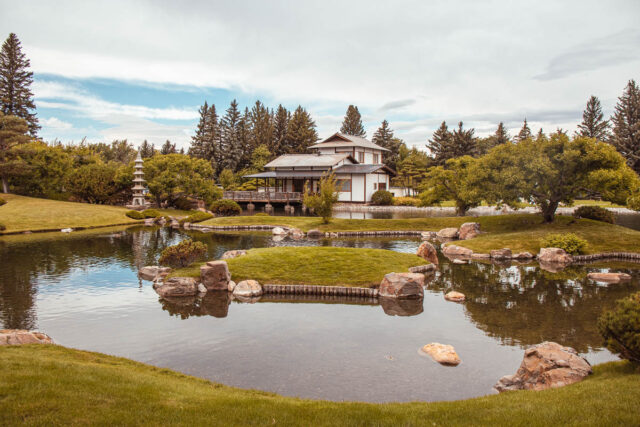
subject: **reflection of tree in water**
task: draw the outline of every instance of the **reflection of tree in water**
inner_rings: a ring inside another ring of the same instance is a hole
[[[587,279],[585,274],[594,267],[570,267],[559,273],[549,273],[532,266],[515,265],[507,268],[489,264],[474,263],[462,266],[453,266],[447,263],[441,265],[438,273],[429,285],[430,289],[453,289],[466,295],[465,307],[468,317],[489,336],[499,338],[503,343],[525,347],[545,341],[553,341],[573,347],[582,352],[601,347],[601,339],[596,326],[597,318],[603,310],[612,306],[615,301],[638,289],[638,270],[625,270],[635,276],[631,282],[606,286],[600,286]]]
[[[183,319],[187,319],[192,316],[211,316],[221,318],[227,317],[229,306],[231,299],[229,292],[225,291],[209,291],[204,296],[164,298],[160,300],[163,309],[173,316],[178,316]]]

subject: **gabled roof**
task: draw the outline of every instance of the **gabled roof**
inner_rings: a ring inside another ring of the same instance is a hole
[[[338,132],[336,133],[319,143],[311,146],[312,149],[323,148],[346,147],[354,146],[380,150],[383,151],[391,151],[374,143],[365,138],[349,135]]]
[[[369,164],[351,164],[347,165],[343,165],[339,166],[333,170],[334,173],[341,174],[351,173],[360,174],[364,174],[373,173],[381,170],[390,175],[394,176],[397,174],[393,170],[385,165],[381,164],[377,164],[373,165]]]
[[[348,153],[339,153],[337,154],[322,155],[312,154],[287,154],[279,157],[265,165],[266,168],[287,167],[330,167],[334,166],[341,161],[347,159],[354,163],[358,162]]]

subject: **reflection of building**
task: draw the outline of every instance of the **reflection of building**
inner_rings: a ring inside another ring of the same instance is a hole
[[[133,195],[131,204],[126,207],[133,209],[137,209],[142,210],[146,208],[146,202],[144,194],[145,189],[144,182],[145,184],[143,169],[143,160],[141,156],[139,151],[135,161],[134,179],[133,181],[134,185],[132,188]]]
[[[323,141],[310,147],[316,154],[289,154],[280,156],[265,166],[266,172],[249,175],[245,177],[264,179],[268,182],[267,188],[272,190],[274,197],[270,197],[270,201],[298,201],[306,183],[312,191],[317,191],[319,181],[326,173],[334,173],[340,189],[339,200],[343,202],[370,202],[372,194],[378,190],[387,190],[390,185],[390,177],[395,175],[395,172],[383,164],[383,152],[390,151],[364,138],[336,133]],[[230,192],[224,196],[244,201],[240,197],[259,197],[265,194],[231,194],[248,192]]]

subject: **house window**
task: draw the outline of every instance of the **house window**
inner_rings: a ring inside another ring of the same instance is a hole
[[[377,154],[373,154],[373,164],[378,164],[379,162],[379,155]]]
[[[364,163],[364,161],[365,157],[364,152],[358,152],[358,160],[360,163]]]
[[[338,179],[337,181],[336,179],[338,191],[341,192],[351,192],[351,179]]]
[[[385,190],[387,189],[386,184],[387,183],[379,183],[378,185],[378,189],[381,190]]]

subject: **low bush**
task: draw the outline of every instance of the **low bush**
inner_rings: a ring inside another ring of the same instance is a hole
[[[393,201],[393,205],[398,206],[416,206],[416,207],[420,205],[420,199],[413,197],[394,197]]]
[[[187,239],[176,245],[170,246],[164,249],[161,254],[159,261],[159,264],[169,266],[175,268],[187,267],[207,253],[207,245],[201,242],[195,242],[191,239]]]
[[[146,218],[158,218],[162,216],[162,215],[158,210],[154,209],[147,209],[141,212],[144,216]]]
[[[193,200],[187,197],[179,197],[175,199],[174,199],[172,203],[172,204],[176,209],[188,211],[193,209],[194,204]]]
[[[583,218],[595,220],[610,223],[612,224],[615,223],[615,218],[612,212],[602,207],[598,206],[581,206],[574,210],[573,216],[577,218]]]
[[[209,210],[217,215],[224,216],[231,216],[238,215],[243,211],[239,204],[232,200],[228,199],[222,199],[216,201],[212,203]]]
[[[640,365],[640,291],[616,302],[616,307],[612,310],[604,312],[598,320],[598,329],[604,339],[604,344],[607,349],[623,358]]]
[[[186,222],[191,223],[196,223],[204,221],[210,219],[214,217],[215,216],[211,214],[206,212],[198,211],[178,221],[182,224]]]
[[[130,210],[131,211],[127,211],[125,215],[130,218],[133,219],[137,220],[141,220],[145,219],[145,215],[141,212],[140,211]]]
[[[575,255],[578,254],[583,253],[587,246],[587,241],[572,233],[560,233],[556,234],[548,234],[541,242],[542,247],[551,247],[564,249],[567,253]]]
[[[379,190],[374,192],[371,199],[371,202],[373,205],[386,206],[392,205],[394,200],[393,195],[391,192],[384,190]]]
[[[0,206],[1,206],[7,203],[6,200],[5,200],[2,198],[0,198]]]

